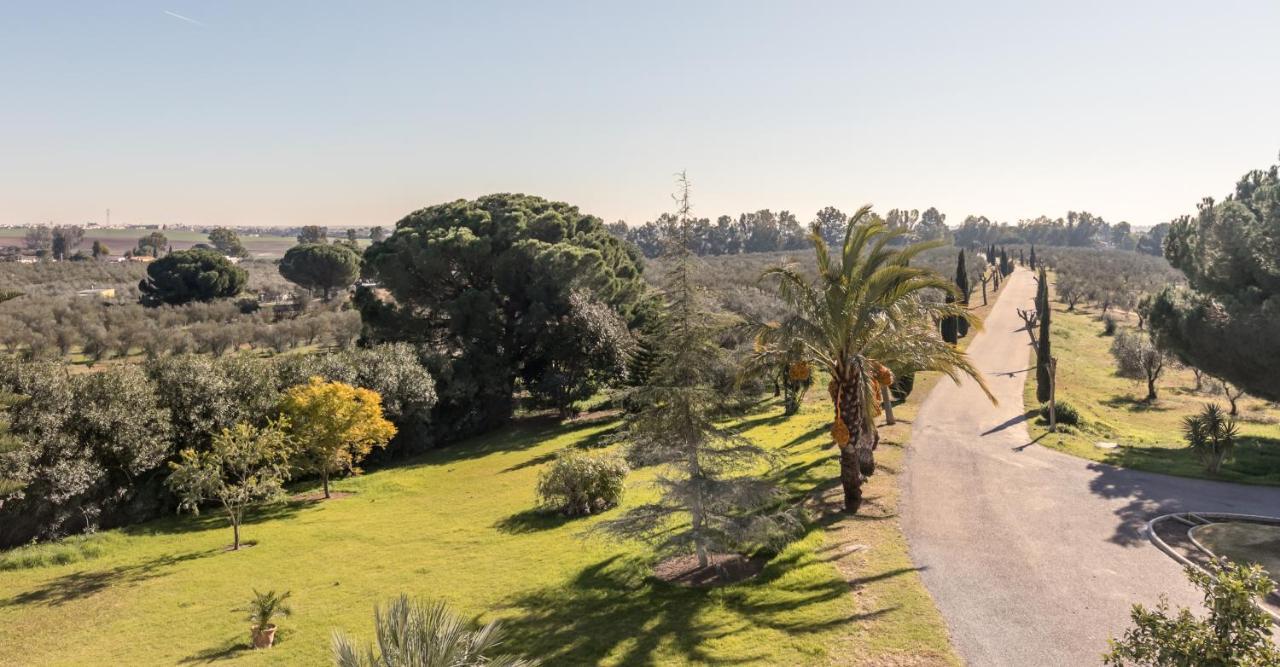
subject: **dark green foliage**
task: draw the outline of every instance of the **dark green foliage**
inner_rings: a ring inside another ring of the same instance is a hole
[[[598,513],[616,506],[621,502],[625,488],[625,480],[630,468],[620,456],[601,453],[587,453],[571,449],[563,450],[538,479],[537,492],[543,506],[553,511],[569,516],[582,516]]]
[[[157,231],[140,238],[137,243],[135,254],[157,257],[168,247],[168,239],[163,233]]]
[[[1235,419],[1225,414],[1217,404],[1207,404],[1199,414],[1185,417],[1183,421],[1183,432],[1188,444],[1209,472],[1218,473],[1222,463],[1230,456],[1239,433]]]
[[[1238,182],[1234,193],[1221,202],[1205,199],[1195,216],[1184,216],[1170,223],[1164,253],[1172,265],[1185,273],[1191,288],[1168,287],[1153,298],[1145,313],[1159,344],[1190,364],[1268,400],[1280,400],[1280,284],[1280,182],[1280,165],[1266,171],[1252,171]]]
[[[1262,667],[1280,665],[1280,651],[1272,640],[1273,631],[1271,619],[1265,611],[1258,607],[1256,601],[1270,595],[1276,585],[1258,564],[1242,565],[1209,561],[1207,573],[1188,565],[1184,571],[1189,580],[1203,592],[1207,617],[1197,619],[1189,609],[1181,608],[1172,614],[1164,595],[1153,610],[1136,603],[1130,612],[1134,627],[1126,631],[1122,640],[1110,640],[1111,650],[1102,657],[1105,664],[1118,666],[1183,667]]]
[[[140,368],[132,365],[117,366],[105,371],[71,376],[57,364],[11,364],[3,374],[4,389],[21,397],[8,409],[9,429],[21,443],[0,459],[0,477],[20,480],[24,487],[0,509],[0,545],[10,545],[37,537],[57,537],[74,531],[115,524],[153,515],[160,509],[151,476],[169,454],[169,414]]]
[[[1038,269],[1037,264],[1035,248],[1033,243],[1030,248],[1029,265],[1029,269],[1030,267],[1033,271]]]
[[[1054,406],[1054,416],[1057,424],[1076,426],[1082,425],[1082,419],[1078,411],[1070,404],[1065,401],[1057,400]],[[1045,423],[1048,423],[1050,415],[1048,403],[1040,405],[1039,416],[1043,419]]]
[[[941,336],[944,341],[953,345],[958,343],[957,317],[943,317],[940,322]],[[945,303],[949,304],[953,304],[957,301],[952,294],[948,293],[944,299]]]
[[[964,250],[960,249],[958,256],[955,277],[957,287],[961,296],[961,301],[966,307],[968,304],[968,297],[971,289],[968,272],[966,268],[966,262]],[[969,329],[969,323],[967,319],[963,318],[952,318],[956,336],[957,339],[965,337],[968,333]]]
[[[1050,400],[1050,360],[1052,352],[1051,347],[1051,314],[1052,308],[1049,300],[1048,279],[1043,265],[1039,272],[1036,305],[1040,330],[1037,339],[1036,393],[1038,402],[1044,403]]]
[[[344,244],[309,243],[292,247],[286,252],[279,265],[280,274],[286,279],[309,290],[319,290],[326,301],[331,298],[335,290],[345,289],[354,283],[360,274],[361,264],[361,257],[356,251]]]
[[[139,283],[142,304],[150,306],[165,304],[174,305],[232,297],[240,293],[247,281],[247,273],[227,260],[221,253],[205,250],[186,250],[169,254],[148,264],[147,277]]]
[[[231,229],[223,227],[217,227],[210,231],[208,235],[209,240],[213,247],[227,256],[236,257],[247,257],[249,254],[235,231]]]
[[[486,430],[510,419],[517,385],[521,383],[540,400],[547,400],[541,373],[581,350],[567,349],[592,336],[569,335],[565,330],[574,311],[572,296],[579,292],[612,309],[622,321],[634,326],[644,290],[639,260],[623,242],[607,233],[602,222],[570,205],[519,194],[495,194],[472,201],[461,200],[422,209],[399,221],[392,236],[366,250],[367,270],[394,298],[381,300],[373,290],[361,289],[357,294],[369,340],[404,340],[431,345],[435,353],[428,361],[440,393],[435,423],[447,437]]]
[[[894,401],[903,401],[907,399],[913,390],[915,373],[913,372],[895,374],[894,382],[891,386],[891,395]]]
[[[1112,336],[1116,333],[1118,324],[1116,316],[1109,314],[1103,316],[1103,323],[1104,327],[1103,334],[1106,336]]]
[[[299,244],[324,244],[328,242],[327,235],[327,229],[321,226],[309,225],[301,228],[296,238]]]

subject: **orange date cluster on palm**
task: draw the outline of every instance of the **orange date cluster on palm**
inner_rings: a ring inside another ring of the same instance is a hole
[[[789,381],[796,382],[803,382],[809,380],[811,376],[811,370],[808,363],[802,361],[798,361],[789,365],[787,369],[787,376]]]
[[[882,364],[871,360],[869,364],[870,370],[870,394],[872,398],[871,405],[874,416],[879,416],[884,411],[878,399],[884,388],[891,387],[895,379],[892,371]],[[839,388],[834,380],[828,384],[828,390],[833,403],[837,407],[835,419],[831,431],[832,437],[837,446],[845,448],[851,437],[851,432],[841,417],[839,409]]]

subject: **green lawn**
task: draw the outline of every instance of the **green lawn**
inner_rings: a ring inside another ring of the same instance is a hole
[[[1216,476],[1208,474],[1180,435],[1182,418],[1198,412],[1206,402],[1228,407],[1227,398],[1206,389],[1196,393],[1193,373],[1185,368],[1167,368],[1158,385],[1159,400],[1147,404],[1145,384],[1117,377],[1109,350],[1113,338],[1104,335],[1098,311],[1079,304],[1075,311],[1066,311],[1066,306],[1055,302],[1052,321],[1054,354],[1058,359],[1058,398],[1069,403],[1079,411],[1085,423],[1076,432],[1049,434],[1045,425],[1032,418],[1030,425],[1031,435],[1043,445],[1078,456],[1126,467],[1176,475],[1263,484],[1280,484],[1280,409],[1263,401],[1247,397],[1239,401],[1241,441],[1237,444],[1234,456]],[[1028,412],[1037,408],[1034,373],[1029,373],[1025,399]],[[1117,449],[1099,449],[1097,442],[1117,442]],[[1128,318],[1120,326],[1136,327],[1136,318]]]
[[[101,549],[88,549],[90,560],[0,572],[0,656],[21,656],[22,664],[189,664],[229,660],[245,664],[326,664],[331,630],[340,628],[370,639],[373,605],[399,593],[448,600],[463,614],[506,619],[513,647],[548,659],[548,664],[673,664],[696,663],[819,664],[956,664],[940,617],[910,562],[896,520],[896,466],[900,464],[902,432],[888,438],[880,457],[884,472],[873,478],[867,515],[853,520],[830,515],[780,555],[755,580],[711,591],[678,588],[649,578],[652,553],[642,544],[612,542],[581,536],[597,519],[566,521],[532,512],[535,480],[540,468],[564,447],[596,445],[615,424],[599,422],[565,426],[526,424],[432,453],[406,465],[339,482],[335,489],[353,495],[320,503],[283,505],[246,525],[243,536],[257,545],[237,553],[224,551],[231,533],[218,515],[168,519],[101,535]],[[836,469],[826,435],[829,406],[816,388],[801,414],[785,420],[773,404],[746,421],[746,434],[782,454],[782,476],[798,494],[832,487]],[[291,589],[295,615],[283,621],[278,646],[268,652],[247,650],[247,624],[236,609],[254,589]],[[627,504],[647,498],[652,471],[639,471],[629,480]]]

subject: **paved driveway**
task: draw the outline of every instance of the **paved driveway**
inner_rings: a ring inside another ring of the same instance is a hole
[[[1179,566],[1147,541],[1141,528],[1152,516],[1180,510],[1211,510],[1280,515],[1280,488],[1241,486],[1118,469],[1031,445],[1023,418],[1022,390],[1032,353],[1015,309],[1031,307],[1036,286],[1030,271],[1015,272],[968,352],[1001,403],[994,407],[971,380],[957,385],[943,378],[924,401],[914,424],[905,473],[903,522],[913,558],[945,618],[961,655],[972,665],[1095,665],[1107,647],[1107,638],[1125,631],[1131,602],[1154,603],[1161,591],[1180,606],[1198,603],[1199,595],[1183,578]]]

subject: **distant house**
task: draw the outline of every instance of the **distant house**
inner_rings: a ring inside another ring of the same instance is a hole
[[[91,288],[77,291],[77,296],[86,297],[95,297],[103,299],[114,299],[116,296],[116,290],[113,288]]]
[[[154,261],[155,259],[154,257],[143,255],[134,255],[130,257],[129,256],[128,261],[143,263],[148,263]]]

